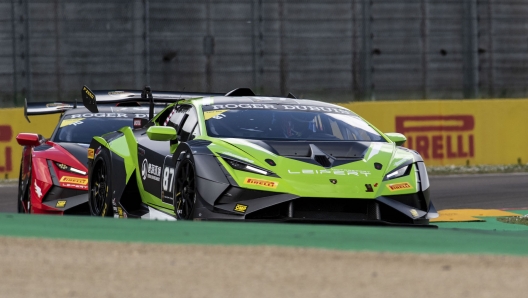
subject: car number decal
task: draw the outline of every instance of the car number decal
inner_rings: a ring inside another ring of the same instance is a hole
[[[162,173],[161,194],[161,201],[167,204],[173,205],[174,201],[175,168],[172,163],[172,156],[166,156],[165,159]]]

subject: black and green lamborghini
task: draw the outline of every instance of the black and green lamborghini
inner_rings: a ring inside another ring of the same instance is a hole
[[[337,105],[311,100],[297,99],[290,94],[286,97],[258,97],[248,88],[238,88],[226,94],[216,94],[173,92],[152,92],[148,86],[142,91],[92,91],[85,86],[82,92],[84,105],[93,113],[98,113],[97,103],[114,103],[133,105],[139,102],[150,102],[151,110],[149,120],[136,119],[135,128],[125,127],[117,131],[93,138],[88,151],[89,201],[91,215],[99,216],[170,220],[215,220],[388,224],[428,226],[430,219],[439,216],[429,198],[429,181],[423,160],[417,152],[400,146],[406,141],[403,135],[395,133],[383,133],[353,112]],[[166,104],[165,108],[154,117],[153,108],[157,104]]]

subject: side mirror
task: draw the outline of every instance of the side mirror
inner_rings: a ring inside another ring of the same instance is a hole
[[[147,135],[150,140],[157,141],[167,141],[174,140],[178,137],[177,136],[176,130],[172,127],[166,126],[151,126],[147,131]]]
[[[386,136],[398,146],[402,146],[406,141],[407,140],[405,136],[403,134],[397,133],[385,133]]]
[[[41,139],[39,135],[38,134],[28,133],[19,133],[16,138],[17,141],[19,145],[24,146],[29,146],[33,147],[38,146],[41,144],[40,139]]]

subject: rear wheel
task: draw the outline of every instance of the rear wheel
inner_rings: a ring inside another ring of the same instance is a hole
[[[179,165],[176,172],[175,187],[175,192],[174,209],[178,220],[189,220],[193,219],[194,208],[196,200],[196,178],[194,165],[190,159],[184,159]]]
[[[108,205],[109,191],[111,191],[109,187],[110,176],[108,174],[108,169],[107,164],[103,158],[99,158],[96,162],[91,178],[89,200],[90,213],[94,216],[112,216],[112,207]]]

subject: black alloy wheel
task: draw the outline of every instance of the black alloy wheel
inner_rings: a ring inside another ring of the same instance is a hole
[[[104,209],[109,207],[105,206],[107,195],[108,186],[106,181],[108,180],[105,161],[101,159],[98,163],[92,175],[92,184],[91,193],[89,197],[90,209],[92,215],[99,216],[105,216],[107,211]]]
[[[193,219],[193,215],[196,198],[196,179],[194,167],[193,163],[188,159],[184,159],[181,163],[178,168],[176,175],[175,184],[175,199],[174,203],[175,211],[177,219],[184,220],[188,220]]]

